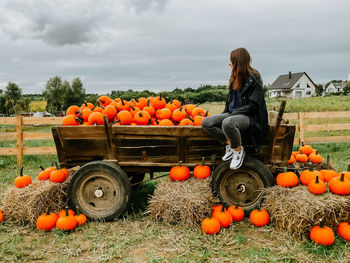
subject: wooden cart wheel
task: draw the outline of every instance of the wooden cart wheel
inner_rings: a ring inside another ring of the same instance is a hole
[[[223,205],[226,207],[239,204],[245,212],[246,217],[253,210],[260,207],[260,204],[262,200],[261,190],[267,187],[274,185],[274,177],[270,170],[260,161],[254,158],[247,156],[239,169],[235,170],[229,169],[230,161],[220,163],[214,171],[212,181],[212,186],[214,191],[218,196]]]
[[[90,219],[99,220],[111,221],[117,218],[128,208],[131,195],[131,186],[128,178],[125,172],[115,164],[103,161],[94,161],[83,165],[74,175],[69,185],[68,192],[68,198],[69,206],[74,209],[76,207]]]

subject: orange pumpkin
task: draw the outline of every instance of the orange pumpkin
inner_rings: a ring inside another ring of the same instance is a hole
[[[67,116],[63,117],[62,121],[62,125],[67,126],[75,126],[79,125],[79,121],[77,119],[76,115],[65,115]]]
[[[155,108],[151,105],[149,105],[150,101],[148,98],[147,102],[147,106],[144,107],[143,110],[148,112],[152,117],[155,115]]]
[[[151,120],[151,115],[146,111],[142,110],[138,112],[134,115],[134,120],[136,124],[141,125],[148,125]]]
[[[300,152],[307,155],[311,154],[313,152],[313,148],[309,145],[304,145],[304,142],[302,142],[302,145],[299,149]]]
[[[343,222],[341,223],[340,223],[337,229],[337,231],[338,235],[344,239],[345,240],[349,242],[350,242],[350,224],[347,222]],[[0,221],[1,223],[1,219]]]
[[[326,226],[314,226],[311,230],[310,232],[310,236],[311,240],[320,245],[322,245],[329,246],[333,244],[335,239],[334,233],[332,229]]]
[[[137,112],[141,110],[140,108],[136,106],[131,106],[130,104],[130,112],[133,118],[134,116]]]
[[[109,97],[104,95],[105,96],[100,96],[98,99],[99,103],[104,107],[108,106],[113,100]]]
[[[4,218],[5,218],[4,214],[2,210],[0,210],[0,223],[3,222]]]
[[[305,154],[297,154],[296,157],[296,161],[300,162],[301,163],[306,163],[308,160],[308,156]]]
[[[320,175],[319,176],[319,180],[324,181],[324,176],[317,171],[314,171],[313,169],[313,165],[310,165],[308,170],[305,170],[300,173],[300,178],[299,178],[301,183],[307,186],[312,179],[316,179],[316,174]]]
[[[213,206],[211,210],[211,214],[212,216],[215,212],[222,211],[223,206],[220,204],[219,205]]]
[[[300,151],[293,151],[292,154],[294,157],[295,159],[297,155],[300,154]]]
[[[81,116],[83,120],[83,121],[87,122],[89,117],[92,113],[92,110],[89,108],[87,107],[82,110],[82,114]]]
[[[86,108],[89,108],[91,111],[94,107],[94,105],[93,104],[86,101],[85,102],[80,108],[81,112],[82,111]]]
[[[61,183],[65,181],[66,177],[66,175],[64,171],[60,170],[57,169],[57,170],[52,171],[50,174],[50,181],[56,183]]]
[[[75,216],[75,212],[71,209],[63,209],[61,210],[60,210],[58,214],[57,213],[58,217],[60,217],[65,216],[67,212],[68,215]]]
[[[155,109],[156,110],[164,108],[166,104],[166,100],[163,98],[161,94],[157,97],[156,97],[153,99],[151,104]]]
[[[313,163],[315,164],[319,164],[322,163],[322,156],[320,155],[319,154],[317,150],[315,153],[311,153],[309,156],[309,160]]]
[[[212,217],[218,219],[219,223],[220,221],[220,226],[225,228],[228,227],[232,224],[232,217],[230,213],[225,209],[222,211],[218,211],[213,214]]]
[[[316,179],[313,179],[309,182],[308,187],[309,191],[314,194],[317,195],[323,194],[325,192],[326,188],[326,184],[322,181],[319,180],[319,176],[317,175],[316,174]]]
[[[166,104],[165,107],[166,108],[167,108],[172,112],[177,109],[177,106],[174,104],[170,102]]]
[[[28,175],[23,175],[23,169],[25,168],[21,167],[20,172],[20,176],[16,177],[15,182],[14,180],[14,185],[18,188],[22,188],[26,186],[27,186],[32,183],[32,180],[30,176]]]
[[[117,110],[114,106],[110,105],[107,105],[103,111],[102,112],[103,115],[106,115],[109,121],[113,120],[116,116],[117,114]]]
[[[181,106],[181,102],[179,100],[175,99],[174,99],[170,102],[176,106],[176,108],[180,108]]]
[[[50,177],[50,173],[54,170],[56,170],[56,167],[51,167],[44,169],[41,165],[40,168],[42,170],[38,175],[38,180],[41,181],[48,180]]]
[[[120,125],[130,125],[133,120],[133,116],[132,116],[131,112],[130,112],[126,110],[121,110],[123,111],[118,112],[117,117],[120,122]]]
[[[88,118],[88,125],[102,125],[104,124],[103,115],[101,112],[92,112]]]
[[[193,125],[196,126],[201,126],[201,123],[204,118],[204,116],[203,116],[198,115],[194,117],[193,120]]]
[[[220,223],[218,219],[214,218],[206,218],[202,221],[201,226],[201,227],[204,232],[209,235],[213,235],[219,232],[220,230]]]
[[[205,114],[205,110],[201,109],[203,108],[197,107],[192,110],[190,115],[192,118],[198,115],[203,115]]]
[[[67,209],[65,210],[65,214],[64,216],[60,216],[57,220],[56,224],[56,228],[59,230],[64,230],[68,231],[72,230],[76,227],[77,223],[77,221],[73,215],[69,215]]]
[[[186,118],[187,114],[185,110],[182,108],[181,108],[174,110],[174,112],[172,113],[172,117],[176,122],[180,122],[181,120]]]
[[[177,125],[180,126],[193,126],[193,121],[191,121],[191,120],[186,118],[186,119],[181,120],[179,124]]]
[[[58,217],[58,215],[52,212],[48,212],[39,216],[36,222],[36,225],[39,230],[42,230],[49,231],[53,228],[55,227]]]
[[[87,219],[85,215],[80,213],[78,207],[76,207],[77,215],[75,215],[75,218],[77,221],[78,226],[84,225],[86,223]]]
[[[77,116],[78,115],[80,111],[80,107],[76,106],[77,105],[73,105],[69,107],[68,108],[66,112],[66,115],[73,115]]]
[[[262,210],[254,209],[250,214],[250,220],[252,224],[259,227],[263,226],[268,225],[270,221],[270,217],[268,213],[265,209],[260,209]]]
[[[117,103],[117,107],[118,111],[120,111],[125,110],[130,111],[130,102],[127,101],[122,99],[121,97],[121,101]]]
[[[292,154],[288,162],[288,164],[292,164],[296,162],[294,161],[296,161],[294,156]]]
[[[182,161],[180,161],[178,166],[175,166],[171,168],[170,173],[170,179],[173,181],[183,181],[187,180],[190,176],[190,171],[188,167],[184,166],[182,166]]]
[[[341,176],[339,176],[335,177],[330,180],[328,185],[329,187],[329,189],[332,193],[340,195],[346,195],[350,194],[350,179],[349,181],[346,177],[345,179],[344,173],[341,173]]]
[[[170,119],[170,118],[172,114],[171,110],[167,108],[162,108],[157,110],[155,115],[158,120],[169,119]]]
[[[167,119],[163,119],[165,120],[161,120],[158,124],[158,126],[174,126],[174,124],[171,120]]]
[[[202,163],[194,168],[194,177],[201,179],[204,179],[210,176],[211,172],[211,170],[209,166],[205,165],[205,159],[206,158],[202,157]]]
[[[287,170],[286,169],[283,173],[279,173],[276,178],[276,181],[277,185],[284,187],[288,187],[287,188],[296,186],[299,184],[299,180],[298,177],[295,173],[291,172],[287,172]]]
[[[140,108],[141,111],[145,106],[147,106],[147,99],[143,97],[141,97],[137,99],[135,99],[135,96],[132,101],[135,105],[136,107]]]
[[[234,205],[232,206],[230,206],[227,211],[231,214],[232,220],[236,222],[243,220],[244,216],[244,211],[241,207]]]

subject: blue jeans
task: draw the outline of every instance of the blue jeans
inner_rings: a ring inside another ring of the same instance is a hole
[[[222,113],[220,114],[212,115],[204,118],[201,125],[204,130],[220,143],[223,145],[228,141],[230,142],[231,148],[236,148],[242,145],[241,133],[246,131],[250,125],[250,120],[248,116],[242,115],[232,115],[229,113]]]

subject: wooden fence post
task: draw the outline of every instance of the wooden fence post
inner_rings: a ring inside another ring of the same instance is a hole
[[[17,165],[20,166],[22,165],[23,161],[23,131],[22,127],[23,121],[23,116],[17,116],[16,119],[16,125],[17,143]]]
[[[305,130],[304,123],[304,117],[305,113],[303,112],[299,112],[299,145],[301,145],[304,140],[304,134]]]

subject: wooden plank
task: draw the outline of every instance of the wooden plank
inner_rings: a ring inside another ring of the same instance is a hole
[[[24,117],[23,122],[24,125],[54,125],[61,124],[62,122],[63,117]]]
[[[0,124],[3,125],[7,124],[11,124],[15,125],[16,123],[16,117],[0,117]]]
[[[293,120],[297,120],[298,118],[298,113],[284,113],[283,116],[284,119]]]
[[[324,123],[326,124],[312,125],[305,125],[304,127],[304,131],[322,131],[339,130],[350,130],[350,123],[346,123],[334,124]]]
[[[0,155],[17,155],[17,148],[7,147],[0,147]]]
[[[53,138],[52,133],[46,132],[24,132],[23,135],[23,139],[26,140],[53,140]]]
[[[16,130],[17,136],[16,134],[17,144],[17,165],[20,166],[22,165],[23,161],[23,133],[22,129],[23,121],[23,116],[17,116],[16,119]]]
[[[55,143],[57,154],[59,161],[62,164],[66,163],[67,159],[66,160],[65,152],[63,150],[63,142],[61,136],[61,135],[58,131],[57,127],[53,127],[52,129],[52,133]]]
[[[17,133],[15,132],[1,132],[0,135],[0,141],[5,140],[16,140],[17,137]]]
[[[309,137],[305,138],[305,143],[325,143],[342,142],[350,142],[350,136],[328,136],[324,137]]]
[[[56,154],[56,147],[23,147],[23,154],[28,155],[32,155],[49,154]]]
[[[337,111],[335,112],[305,112],[304,114],[304,118],[309,119],[318,119],[339,118],[350,118],[350,111]]]
[[[178,162],[182,161],[184,164],[187,160],[187,150],[188,148],[186,144],[186,137],[182,136],[178,136],[180,137],[177,137],[177,160]]]

